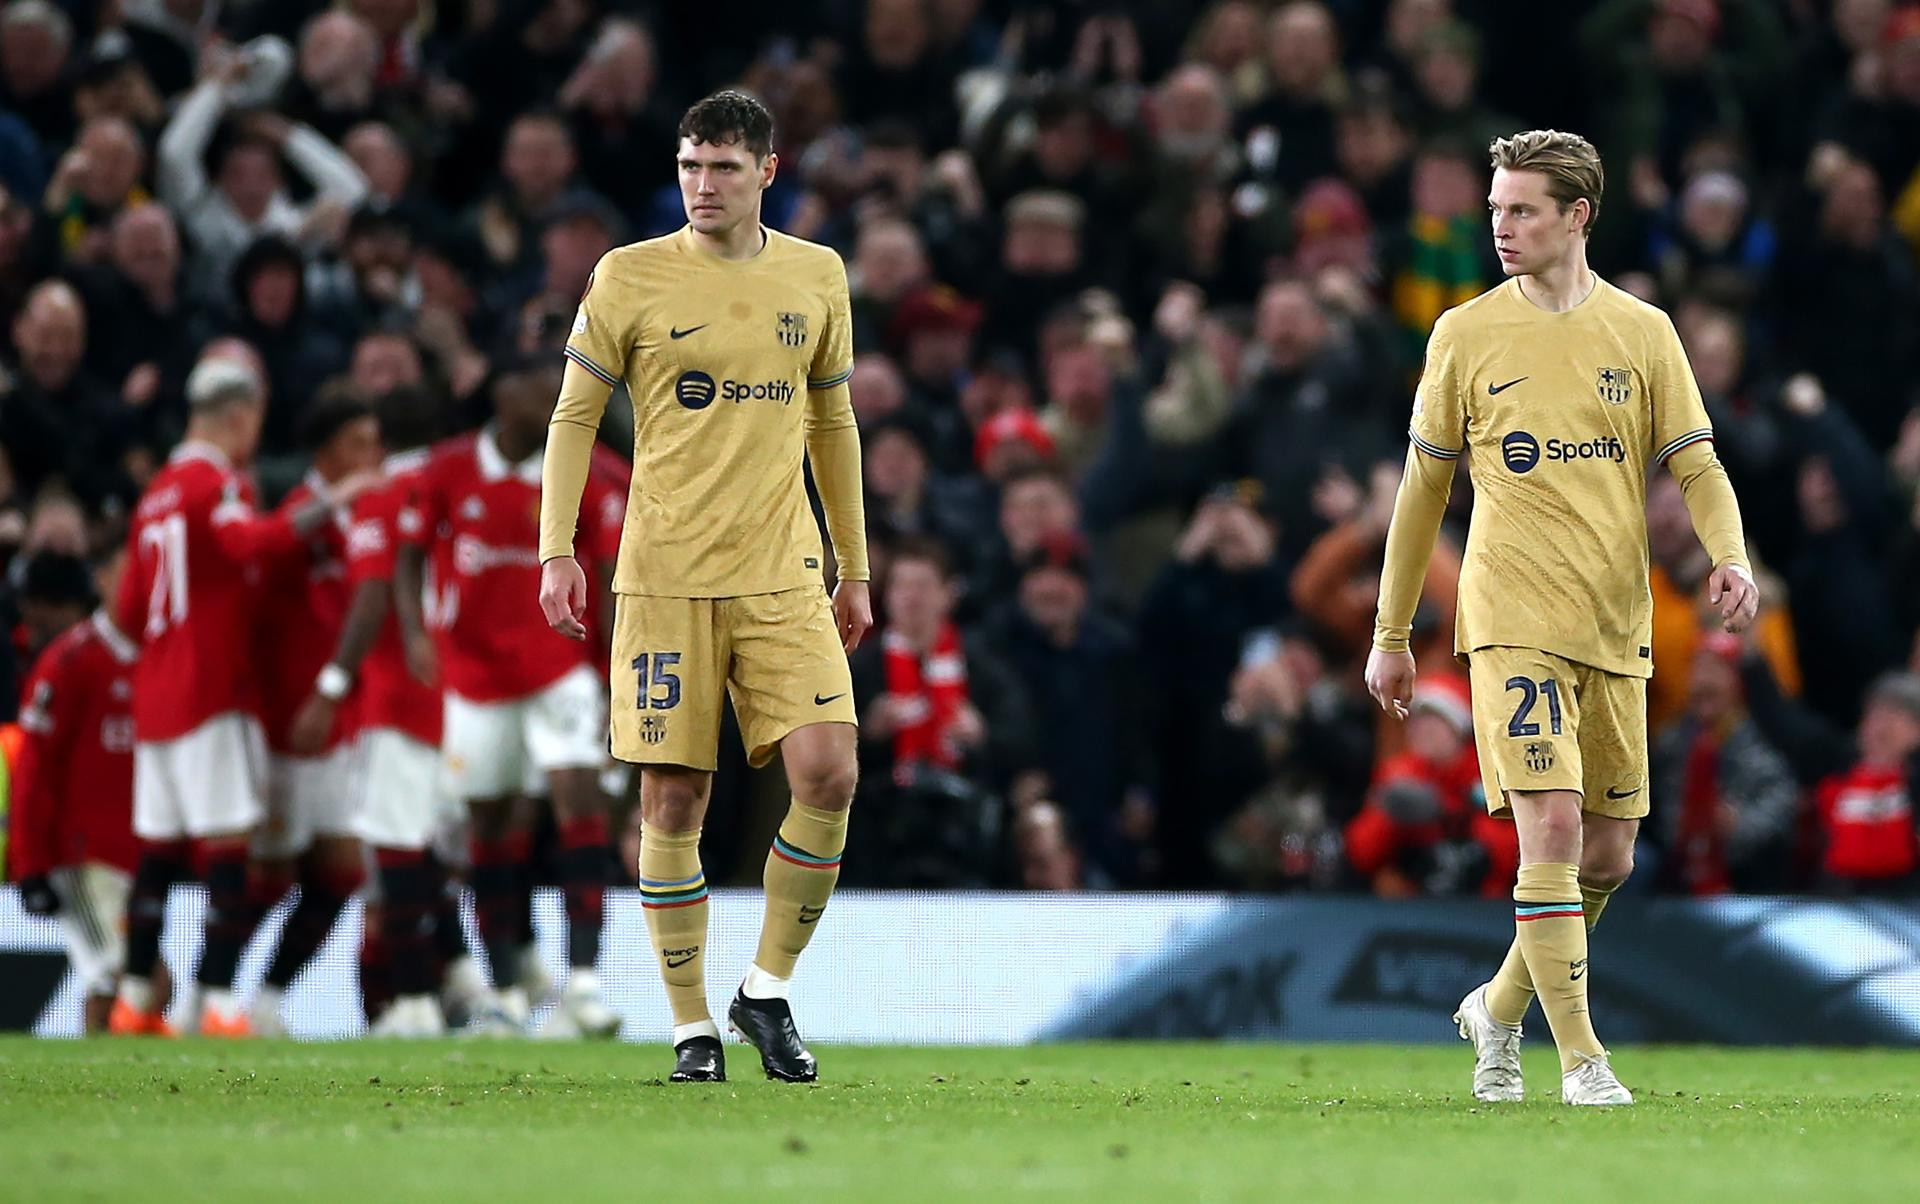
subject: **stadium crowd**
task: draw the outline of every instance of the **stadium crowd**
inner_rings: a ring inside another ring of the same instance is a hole
[[[1920,748],[1920,5],[1867,0],[1603,0],[1524,10],[1492,0],[1134,0],[735,0],[724,7],[608,0],[9,0],[0,7],[0,604],[11,637],[0,657],[0,706],[10,716],[36,653],[94,604],[94,567],[123,545],[134,503],[186,429],[188,377],[213,343],[232,348],[269,400],[255,472],[268,504],[295,488],[344,404],[450,437],[526,404],[525,365],[558,354],[595,261],[610,247],[678,228],[674,125],[686,103],[732,82],[767,100],[778,120],[769,224],[839,249],[849,267],[878,632],[853,658],[864,774],[843,879],[849,885],[1372,890],[1385,895],[1508,893],[1517,859],[1510,828],[1484,816],[1464,679],[1451,665],[1452,598],[1472,490],[1458,485],[1416,630],[1422,690],[1407,724],[1383,720],[1360,688],[1383,549],[1425,337],[1440,312],[1500,282],[1485,218],[1488,139],[1532,126],[1587,133],[1612,169],[1590,256],[1600,274],[1672,313],[1693,363],[1761,570],[1763,617],[1741,638],[1703,621],[1704,558],[1672,480],[1652,480],[1654,804],[1635,885],[1680,893],[1920,891],[1913,781]],[[729,734],[707,860],[714,882],[752,878],[766,843],[745,836],[755,782]],[[624,457],[632,443],[616,404],[602,438]],[[256,620],[289,641],[294,617],[263,606]]]

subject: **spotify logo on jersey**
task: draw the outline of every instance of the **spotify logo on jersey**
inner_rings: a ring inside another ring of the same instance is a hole
[[[1517,474],[1527,473],[1538,464],[1540,457],[1540,445],[1535,437],[1524,431],[1516,431],[1504,436],[1501,445],[1503,460],[1509,470]]]
[[[676,381],[675,396],[682,406],[691,410],[700,410],[709,406],[716,396],[716,386],[713,376],[697,370],[684,372]]]

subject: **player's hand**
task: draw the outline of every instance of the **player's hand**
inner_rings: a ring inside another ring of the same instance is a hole
[[[835,588],[832,601],[837,630],[842,638],[844,650],[850,653],[856,649],[873,623],[868,582],[862,581],[842,581]]]
[[[408,639],[405,648],[405,657],[409,673],[419,684],[432,687],[438,685],[437,653],[432,636],[426,632],[420,632]]]
[[[348,507],[363,494],[384,481],[384,475],[379,470],[360,470],[352,473],[328,487],[327,496],[331,504],[337,507]]]
[[[1708,602],[1719,609],[1724,629],[1730,633],[1738,633],[1747,629],[1756,617],[1759,600],[1758,588],[1752,577],[1737,565],[1729,563],[1715,568],[1710,576],[1708,586]]]
[[[1370,652],[1365,671],[1365,681],[1369,693],[1383,709],[1391,712],[1398,718],[1404,720],[1408,714],[1408,706],[1412,699],[1416,675],[1415,662],[1411,652],[1386,652],[1376,649]]]
[[[551,628],[570,639],[584,641],[587,633],[583,622],[588,598],[587,583],[584,572],[575,557],[558,555],[542,564],[539,602],[543,613]]]
[[[294,716],[288,735],[290,752],[299,756],[317,756],[325,751],[328,738],[332,731],[337,711],[337,703],[315,692],[304,701]]]
[[[45,917],[55,916],[59,909],[58,897],[52,888],[49,879],[43,875],[36,875],[21,880],[18,885],[21,910],[28,914]]]

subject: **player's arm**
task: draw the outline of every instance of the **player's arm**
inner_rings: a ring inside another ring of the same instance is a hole
[[[849,294],[844,266],[835,256],[828,323],[817,346],[808,377],[808,409],[804,425],[807,456],[824,512],[838,572],[833,605],[843,644],[849,652],[857,647],[872,622],[868,585],[870,571],[866,539],[860,442],[848,384],[854,371]]]
[[[1655,463],[1665,464],[1679,482],[1696,534],[1715,566],[1709,581],[1709,602],[1719,608],[1725,629],[1738,632],[1750,624],[1757,612],[1758,594],[1745,544],[1743,525],[1731,483],[1715,451],[1712,428],[1687,357],[1671,322],[1663,319],[1663,344],[1654,360],[1651,382]]]
[[[288,737],[293,753],[312,756],[323,751],[337,715],[338,706],[351,692],[361,663],[377,639],[390,610],[392,549],[384,524],[378,516],[362,515],[348,533],[349,577],[356,583],[348,611],[332,657],[316,678],[312,692],[295,715]]]
[[[315,497],[298,506],[267,513],[260,512],[244,495],[231,487],[214,507],[211,522],[216,541],[226,556],[234,561],[252,561],[261,557],[282,555],[294,551],[302,540],[329,521],[336,507],[348,504],[379,479],[376,473],[358,473],[317,492]]]
[[[1411,625],[1449,496],[1455,465],[1465,445],[1466,416],[1458,363],[1445,314],[1432,331],[1409,431],[1410,444],[1387,535],[1373,642],[1366,672],[1368,690],[1380,705],[1404,719],[1412,694],[1415,670],[1410,650]]]
[[[18,717],[23,739],[13,778],[7,850],[11,877],[20,884],[23,908],[33,914],[51,915],[58,903],[45,879],[53,867],[58,800],[53,797],[53,767],[69,763],[76,723],[71,713],[75,704],[71,683],[57,683],[53,678],[58,665],[44,663],[23,692],[26,702]]]
[[[590,472],[593,448],[611,389],[620,382],[631,343],[627,318],[620,314],[613,274],[604,256],[587,285],[565,349],[567,361],[560,394],[550,422],[543,460],[538,552],[542,565],[539,605],[551,627],[572,639],[585,640],[583,619],[588,598],[588,582],[573,552],[581,505]]]

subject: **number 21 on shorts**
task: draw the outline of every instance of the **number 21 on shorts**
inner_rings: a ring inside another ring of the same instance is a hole
[[[667,710],[677,705],[681,698],[681,679],[673,670],[681,660],[681,652],[641,653],[633,659],[632,666],[637,675],[636,709],[643,710],[651,709]]]
[[[1525,676],[1513,676],[1506,681],[1505,687],[1508,692],[1519,691],[1521,697],[1507,726],[1507,735],[1515,738],[1541,735],[1540,723],[1528,720],[1540,696],[1544,695],[1548,703],[1549,721],[1552,735],[1562,735],[1562,710],[1556,681],[1550,678],[1541,679],[1537,682]]]

